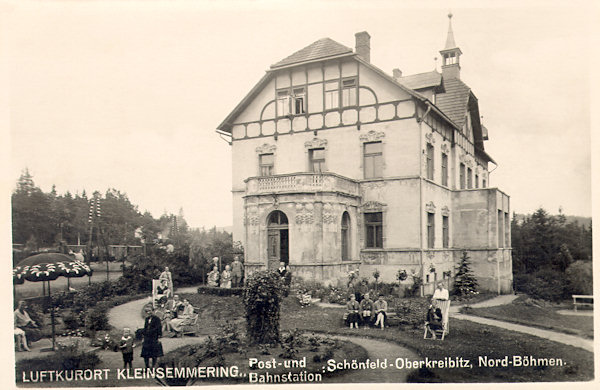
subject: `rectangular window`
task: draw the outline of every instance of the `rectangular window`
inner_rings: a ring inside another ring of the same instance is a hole
[[[443,228],[443,248],[448,248],[449,246],[449,217],[447,216],[442,216]]]
[[[304,87],[299,87],[292,90],[287,89],[277,90],[277,116],[284,116],[292,114],[296,115],[299,114],[304,114],[306,111],[306,92]]]
[[[306,111],[306,95],[305,90],[302,86],[302,88],[294,88],[293,91],[293,114],[304,114]]]
[[[335,109],[339,107],[339,82],[331,82],[325,83],[325,110],[331,109]]]
[[[342,80],[342,104],[344,107],[357,105],[357,96],[356,79],[353,78],[351,79]]]
[[[500,210],[498,210],[497,227],[498,225],[498,248],[503,248],[504,246],[504,213]]]
[[[311,172],[322,172],[326,171],[325,158],[325,150],[326,149],[322,148],[309,149],[309,168]]]
[[[260,175],[263,176],[269,176],[273,174],[274,162],[274,155],[271,153],[267,154],[263,154],[259,155],[259,159]]]
[[[472,170],[471,168],[467,168],[467,187],[468,189],[472,189],[473,188],[472,177]]]
[[[435,214],[427,212],[427,239],[428,245],[427,243],[428,248],[434,248],[435,242]]]
[[[479,177],[476,173],[475,175],[475,188],[478,189],[479,187]]]
[[[441,162],[442,166],[442,185],[447,186],[448,186],[448,155],[444,153],[442,153],[442,158]]]
[[[382,214],[380,211],[375,213],[365,213],[364,216],[365,220],[366,242],[366,248],[383,248],[383,231]]]
[[[460,163],[459,169],[459,173],[460,189],[465,189],[465,165],[462,163]]]
[[[281,90],[277,91],[277,115],[280,116],[285,116],[290,114],[290,95],[289,90],[285,89],[287,90]]]
[[[486,180],[484,179],[482,179],[482,188],[486,188]]]
[[[383,171],[382,142],[371,142],[369,143],[364,143],[363,149],[364,163],[364,178],[373,178],[382,177]]]
[[[427,143],[427,149],[426,153],[427,159],[427,179],[432,180],[434,179],[434,149],[433,145]]]
[[[504,223],[505,243],[505,247],[510,247],[510,227],[509,214],[505,212],[504,215]]]

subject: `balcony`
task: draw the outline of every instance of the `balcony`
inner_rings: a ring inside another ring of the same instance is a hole
[[[253,177],[246,179],[246,195],[252,195],[294,193],[336,192],[358,197],[359,195],[359,184],[354,180],[332,173],[293,173],[293,174]]]

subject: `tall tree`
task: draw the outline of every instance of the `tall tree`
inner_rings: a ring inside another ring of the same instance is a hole
[[[464,296],[477,293],[477,289],[478,285],[477,281],[471,270],[471,265],[467,251],[463,251],[462,257],[455,276],[455,280],[453,288],[453,295]]]

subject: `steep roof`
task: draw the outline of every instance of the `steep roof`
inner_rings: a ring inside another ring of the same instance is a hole
[[[436,112],[446,119],[454,127],[460,129],[457,124],[450,119],[444,112],[430,102],[427,98],[417,91],[405,85],[375,66],[355,54],[352,49],[338,43],[329,38],[323,38],[289,56],[275,64],[274,63],[262,78],[242,100],[218,127],[220,131],[231,132],[231,126],[233,121],[247,105],[260,91],[279,69],[289,66],[294,66],[304,63],[329,58],[344,56],[352,57],[357,61],[374,71],[385,79],[403,90],[423,103],[427,104]],[[431,79],[437,78],[437,76],[431,75]]]
[[[302,62],[311,61],[327,57],[335,56],[344,54],[353,53],[352,49],[338,43],[329,38],[323,38],[296,52],[271,66],[272,69],[298,63]]]
[[[464,83],[460,80],[455,78],[444,78],[445,93],[436,95],[436,105],[455,123],[456,123],[461,129],[465,122],[469,99],[472,90]]]
[[[416,90],[441,86],[442,82],[442,75],[435,70],[434,71],[428,72],[405,76],[398,79],[398,82],[404,85],[409,88]]]

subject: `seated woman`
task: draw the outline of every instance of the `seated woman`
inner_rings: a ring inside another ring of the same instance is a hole
[[[171,295],[171,291],[166,280],[162,279],[164,280],[160,280],[159,284],[156,288],[157,298],[158,303],[162,305],[166,304]]]
[[[443,326],[442,323],[442,313],[440,308],[434,308],[431,304],[430,306],[427,313],[427,319],[426,317],[427,324],[431,330],[435,331],[436,330],[441,330]]]
[[[220,274],[219,276],[218,266],[214,265],[212,270],[208,274],[208,286],[214,287],[218,287],[219,286],[219,282]]]
[[[359,306],[359,314],[362,324],[365,326],[369,325],[372,321],[373,307],[373,302],[370,298],[368,292],[364,294],[364,297]]]
[[[194,308],[187,299],[184,299],[183,304],[183,312],[179,314],[176,318],[171,319],[168,323],[168,327],[171,331],[175,332],[175,336],[183,332],[183,326],[189,323],[191,319],[193,319],[195,315],[194,312]]]
[[[232,275],[230,269],[230,265],[226,265],[221,275],[221,278],[220,287],[225,288],[231,288]]]
[[[27,334],[31,328],[38,328],[37,322],[33,321],[26,310],[27,306],[25,301],[20,301],[17,308],[14,312],[14,334],[16,338],[17,351],[22,349],[26,351],[30,351],[27,340],[28,336]]]
[[[354,294],[350,295],[350,299],[347,304],[347,318],[346,320],[349,324],[350,328],[356,327],[358,329],[359,327],[358,322],[360,318],[359,315],[359,304],[356,300]]]
[[[384,300],[383,295],[380,294],[378,299],[373,305],[374,314],[375,318],[375,326],[380,326],[384,330],[388,306],[386,301]]]
[[[443,324],[442,320],[443,316],[440,308],[435,308],[431,304],[427,313],[426,321],[426,325],[431,332],[433,338],[437,338],[437,334],[436,332],[443,329]]]

